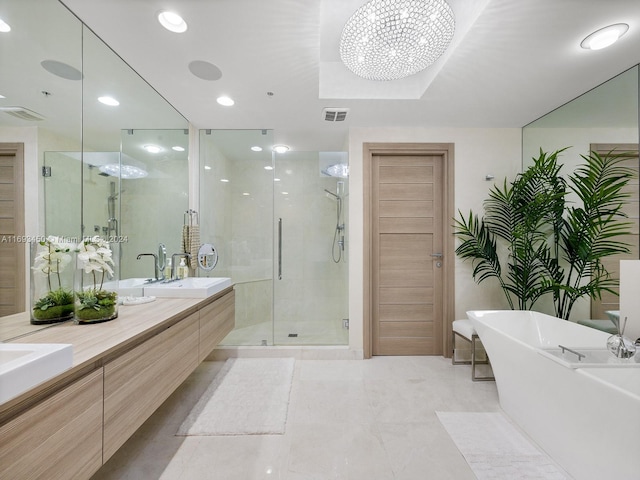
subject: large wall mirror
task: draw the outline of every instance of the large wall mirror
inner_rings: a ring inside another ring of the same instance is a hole
[[[566,147],[570,147],[561,154],[562,172],[565,175],[572,173],[577,166],[584,163],[583,156],[594,150],[604,154],[612,150],[629,153],[628,165],[638,170],[639,116],[639,73],[640,65],[636,65],[599,86],[524,127],[523,132],[523,169],[531,164],[533,157],[537,158],[541,149],[547,153]],[[628,190],[630,197],[626,202],[625,212],[633,224],[633,235],[625,239],[631,246],[631,253],[623,257],[609,258],[606,267],[616,277],[619,272],[619,260],[626,258],[639,259],[638,237],[640,211],[638,197],[638,176]],[[604,293],[601,301],[584,301],[576,305],[572,317],[576,319],[597,319],[606,318],[605,311],[618,309],[618,296]]]
[[[153,265],[135,259],[140,252],[157,252],[159,242],[166,243],[168,252],[179,251],[184,211],[188,210],[188,122],[162,97],[58,0],[39,0],[37,7],[23,0],[4,0],[0,6],[0,17],[11,26],[11,31],[0,35],[0,160],[7,158],[6,151],[16,145],[23,146],[17,157],[22,166],[22,181],[9,187],[0,179],[0,218],[14,202],[10,196],[24,199],[24,206],[9,223],[0,221],[0,236],[20,235],[26,238],[42,235],[57,235],[77,238],[96,234],[111,240],[119,262],[118,277],[153,276]],[[9,242],[0,247],[0,340],[16,334],[4,332],[2,319],[14,313],[28,309],[28,281],[29,259],[27,246]],[[110,105],[99,102],[100,97],[112,97],[119,105]],[[24,259],[18,269],[15,261],[16,253]],[[4,275],[13,271],[21,272],[18,276]]]

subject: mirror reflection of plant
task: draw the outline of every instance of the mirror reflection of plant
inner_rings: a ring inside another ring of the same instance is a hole
[[[45,276],[48,290],[46,294],[34,302],[33,309],[33,317],[39,320],[48,320],[67,317],[73,313],[73,294],[70,286],[64,287],[61,274],[72,260],[73,245],[56,236],[48,236],[45,240],[38,242],[40,247],[37,249],[32,268],[35,273]],[[57,288],[53,283],[57,279]]]
[[[49,291],[53,290],[51,278],[53,273],[58,282],[58,288],[62,288],[62,283],[60,274],[66,267],[70,263],[72,258],[70,253],[73,247],[71,244],[56,236],[48,236],[45,241],[40,241],[39,245],[44,248],[39,248],[34,261],[33,270],[47,276],[47,283]]]
[[[568,319],[576,300],[581,297],[600,298],[601,292],[606,291],[616,294],[613,289],[617,284],[602,264],[602,259],[608,256],[628,252],[628,245],[619,239],[631,232],[622,212],[623,200],[628,196],[621,192],[635,173],[621,164],[629,155],[611,153],[603,157],[595,152],[581,157],[587,162],[565,180],[560,175],[558,156],[565,148],[548,154],[540,150],[540,155],[526,171],[518,175],[513,183],[493,187],[485,204],[485,217],[481,219],[471,211],[466,219],[460,212],[460,219],[455,221],[456,235],[463,240],[456,250],[457,256],[474,261],[473,278],[479,283],[489,278],[497,278],[511,308],[515,308],[512,296],[518,300],[517,309],[530,309],[545,294],[552,293],[556,317]],[[498,249],[503,244],[508,252],[507,273],[503,274]],[[578,206],[569,205],[565,198],[569,192],[574,192],[582,203]]]

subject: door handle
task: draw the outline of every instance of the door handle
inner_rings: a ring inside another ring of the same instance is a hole
[[[440,258],[444,257],[442,253],[433,253],[432,252],[431,257]]]

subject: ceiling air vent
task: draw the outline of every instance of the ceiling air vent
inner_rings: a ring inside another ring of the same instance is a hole
[[[39,121],[44,120],[43,116],[33,111],[23,107],[17,106],[9,106],[5,107],[0,107],[0,111],[1,111],[18,118],[29,121]]]
[[[349,109],[347,108],[337,108],[329,107],[323,109],[323,117],[325,121],[332,122],[340,122],[345,120]]]

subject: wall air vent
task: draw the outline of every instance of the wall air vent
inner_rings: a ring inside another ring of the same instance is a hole
[[[322,115],[324,120],[330,122],[340,122],[345,120],[348,112],[349,112],[349,108],[340,108],[328,107],[323,109]]]
[[[0,111],[8,114],[23,120],[32,121],[39,121],[44,120],[43,116],[33,111],[23,107],[17,106],[9,106],[5,107],[0,107]]]

